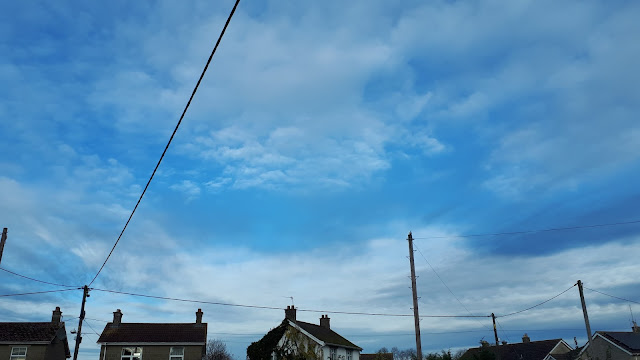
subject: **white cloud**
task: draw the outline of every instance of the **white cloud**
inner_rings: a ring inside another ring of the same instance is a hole
[[[182,192],[186,195],[188,199],[193,199],[199,196],[201,192],[200,186],[194,182],[190,180],[184,180],[178,183],[177,183],[170,186],[171,189]]]

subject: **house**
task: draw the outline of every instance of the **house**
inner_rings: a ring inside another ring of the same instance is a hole
[[[580,360],[594,359],[592,360],[640,360],[640,328],[634,323],[631,332],[597,331],[593,336],[592,341],[583,348],[579,355]]]
[[[312,360],[360,360],[360,353],[362,349],[331,329],[330,324],[330,318],[326,315],[322,315],[318,325],[297,320],[296,315],[296,308],[288,305],[285,311],[285,318],[280,325],[270,331],[260,340],[251,344],[247,349],[247,360],[307,359]]]
[[[71,356],[66,334],[65,323],[61,321],[62,313],[59,306],[53,312],[51,322],[0,322],[0,359],[15,360],[63,360]]]
[[[207,337],[207,324],[202,322],[203,313],[200,308],[196,313],[196,323],[122,323],[123,314],[119,308],[114,314],[113,322],[107,323],[97,342],[101,345],[100,354],[100,360],[107,360],[201,360],[205,353]]]
[[[473,348],[464,353],[459,360],[487,360],[491,359],[500,360],[550,360],[547,356],[552,355],[560,356],[560,354],[569,353],[572,349],[564,340],[559,339],[536,341],[531,341],[529,335],[525,334],[522,339],[522,343],[505,344],[496,346],[490,346],[488,342],[483,342],[481,347],[477,348]],[[564,359],[554,359],[557,360],[566,360]]]

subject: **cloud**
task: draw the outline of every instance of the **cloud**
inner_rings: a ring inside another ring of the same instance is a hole
[[[170,188],[174,190],[179,191],[183,193],[187,196],[187,199],[193,199],[199,196],[201,192],[200,186],[192,181],[188,180],[183,180],[182,182],[171,185]]]

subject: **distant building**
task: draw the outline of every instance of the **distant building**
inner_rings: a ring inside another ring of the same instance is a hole
[[[200,308],[196,313],[196,323],[122,323],[122,313],[119,308],[114,314],[113,322],[107,323],[97,342],[101,345],[100,354],[100,360],[201,360],[205,354],[207,337],[207,324],[202,322],[203,313]]]
[[[393,360],[393,353],[374,353],[372,354],[360,354],[360,360]]]
[[[322,315],[318,325],[300,321],[296,319],[296,310],[294,306],[288,306],[285,310],[285,319],[275,328],[270,331],[260,340],[251,344],[247,349],[247,360],[277,360],[291,358],[301,354],[305,359],[329,360],[360,360],[360,353],[362,349],[331,329],[330,324],[330,318],[326,315]]]
[[[507,344],[496,346],[491,346],[488,342],[484,342],[480,347],[470,349],[463,354],[459,360],[529,360],[550,360],[546,357],[550,355],[557,355],[569,353],[572,349],[563,339],[557,339],[537,341],[531,341],[529,336],[525,334],[522,339],[522,343]]]
[[[53,312],[51,322],[0,322],[0,359],[5,360],[64,360],[71,357],[70,351],[66,334],[65,323],[61,321],[62,315],[59,306]]]
[[[640,330],[635,322],[631,332],[623,332],[597,331],[594,335],[592,341],[580,352],[579,356],[581,360],[586,360],[590,358],[593,360],[640,360]]]

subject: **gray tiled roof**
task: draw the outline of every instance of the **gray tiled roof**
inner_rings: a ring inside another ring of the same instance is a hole
[[[608,339],[629,352],[635,355],[640,354],[640,333],[632,332],[618,332],[602,331],[597,332],[604,336]]]
[[[474,348],[467,350],[459,360],[474,360],[479,355],[481,351],[486,350],[494,354],[497,360],[543,360],[545,357],[562,339],[551,339],[553,340],[535,341],[527,343],[520,343]]]
[[[207,323],[185,323],[123,323],[116,325],[110,322],[105,327],[97,342],[102,343],[116,342],[125,343],[155,343],[159,342],[168,343],[189,343],[202,344],[206,343],[207,331]]]
[[[355,349],[362,350],[360,347],[354,344],[340,335],[334,331],[328,328],[313,324],[305,322],[299,321],[294,321],[298,326],[309,333],[313,336],[329,345],[336,345]]]
[[[0,342],[50,342],[54,339],[59,328],[64,327],[64,323],[58,324],[51,322],[0,322]]]

